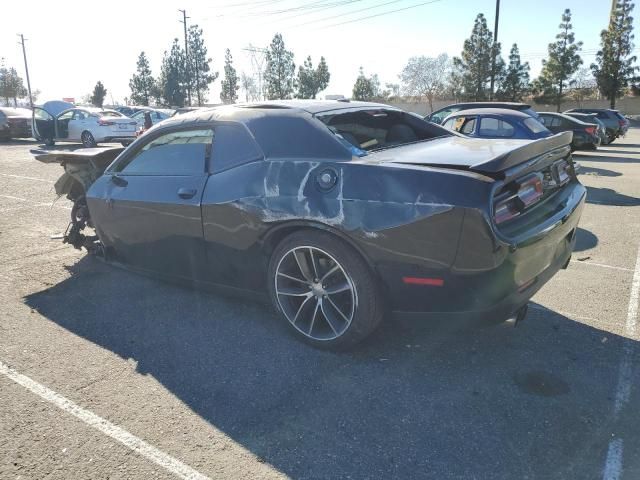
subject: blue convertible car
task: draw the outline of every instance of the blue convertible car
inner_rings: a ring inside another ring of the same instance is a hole
[[[540,121],[523,112],[514,110],[493,108],[478,108],[480,109],[463,110],[448,116],[443,123],[444,128],[455,131],[470,137],[493,139],[528,139],[533,140],[554,135]]]

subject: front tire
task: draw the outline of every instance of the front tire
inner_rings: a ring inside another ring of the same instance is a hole
[[[613,135],[612,135],[608,137],[608,144],[609,144],[613,143],[616,139],[617,137]]]
[[[88,131],[84,131],[81,135],[81,139],[83,146],[87,148],[95,147],[98,145],[97,144],[92,134]]]
[[[268,283],[271,298],[277,311],[281,314],[298,337],[317,347],[329,349],[346,349],[356,344],[373,332],[383,319],[384,307],[377,282],[369,267],[357,251],[333,235],[320,231],[304,230],[292,234],[280,243],[271,257],[268,273]]]
[[[50,147],[55,145],[55,140],[54,142],[53,138],[46,138],[44,141],[44,143],[45,145]]]

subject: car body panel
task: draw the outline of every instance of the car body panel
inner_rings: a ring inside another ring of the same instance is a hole
[[[527,139],[532,140],[547,137],[553,134],[541,124],[538,123],[538,120],[525,113],[515,110],[492,108],[483,108],[479,109],[474,109],[462,110],[452,114],[445,118],[442,124],[445,128],[456,125],[452,129],[467,136],[474,138],[507,139]],[[511,132],[486,131],[483,127],[483,123],[493,120],[506,123],[511,128]],[[542,130],[535,132],[527,125],[527,122],[533,122]],[[472,122],[472,127],[468,128],[468,122]]]
[[[573,134],[572,148],[577,149],[595,149],[600,145],[601,141],[599,134],[597,132],[598,125],[594,123],[586,123],[568,115],[552,112],[539,112],[540,120],[549,130],[555,133],[571,131]],[[588,127],[593,127],[594,132],[590,133],[585,130]]]
[[[435,111],[425,117],[424,119],[440,125],[449,115],[464,110],[483,108],[494,108],[507,109],[521,111],[535,118],[537,117],[536,112],[527,104],[516,102],[464,102],[450,105],[441,109]]]

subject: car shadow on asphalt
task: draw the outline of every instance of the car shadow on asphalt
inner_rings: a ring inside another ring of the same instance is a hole
[[[622,176],[622,173],[612,170],[594,167],[590,167],[581,165],[578,173],[580,175],[587,175],[609,177],[617,177]]]
[[[576,241],[573,250],[575,252],[580,252],[591,249],[596,247],[598,243],[598,237],[590,231],[580,227],[578,227],[576,233]]]
[[[70,278],[25,298],[26,304],[68,331],[135,363],[140,374],[152,375],[199,416],[281,472],[293,478],[589,478],[599,476],[612,432],[614,398],[623,343],[636,360],[640,357],[638,344],[533,304],[527,319],[517,327],[455,328],[449,320],[425,321],[394,318],[386,321],[376,333],[351,353],[333,353],[312,348],[292,338],[282,320],[262,305],[193,290],[130,273],[87,257],[70,267]],[[640,416],[624,409],[624,427],[633,436],[624,455],[638,455]]]
[[[586,202],[593,204],[613,206],[623,206],[627,207],[640,205],[640,198],[635,197],[619,193],[612,189],[608,188],[601,188],[589,186],[585,186],[587,190],[587,195]]]

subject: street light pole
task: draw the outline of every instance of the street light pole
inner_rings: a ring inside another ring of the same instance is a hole
[[[33,101],[30,83],[30,80],[28,67],[26,53],[25,44],[25,40],[23,34],[19,34],[20,38],[21,38],[21,42],[23,53],[27,83],[30,106],[33,111]]]
[[[490,92],[489,99],[493,100],[494,89],[495,81],[495,74],[496,60],[497,52],[496,47],[498,36],[499,16],[500,4],[500,0],[496,0],[495,18],[494,25],[494,35],[492,52],[491,67],[491,71]]]

